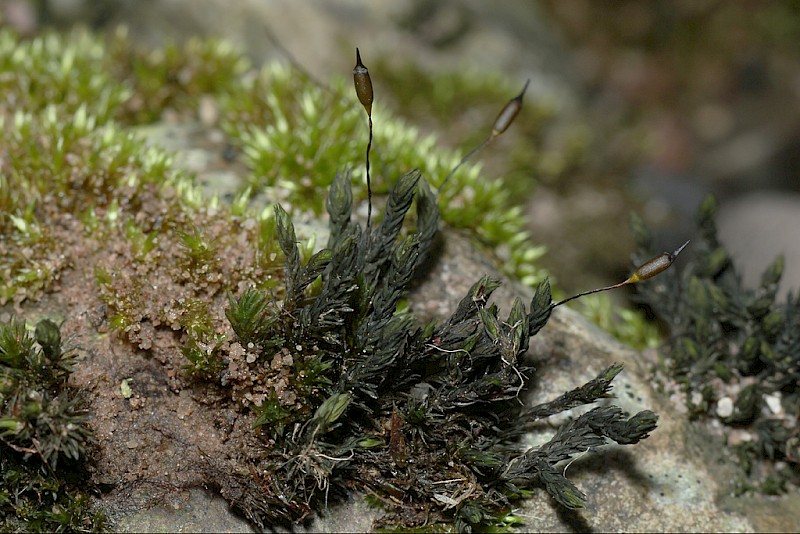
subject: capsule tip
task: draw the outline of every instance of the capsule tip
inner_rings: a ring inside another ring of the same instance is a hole
[[[690,240],[688,240],[676,250],[670,254],[671,260],[674,260],[683,250],[683,249],[687,247],[690,242]]]
[[[517,97],[516,98],[517,100],[521,101],[529,85],[530,81],[529,77],[525,83],[521,91]]]

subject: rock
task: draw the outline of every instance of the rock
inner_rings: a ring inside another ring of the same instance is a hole
[[[721,202],[717,219],[720,240],[729,250],[746,286],[753,288],[758,287],[762,273],[774,260],[781,253],[784,257],[784,271],[778,294],[785,296],[789,290],[798,291],[800,287],[800,238],[796,232],[800,225],[800,194],[783,192],[758,192],[744,195],[736,199]]]
[[[245,533],[254,532],[251,526],[244,520],[230,512],[228,505],[223,499],[209,492],[198,489],[191,489],[182,494],[182,498],[177,498],[171,503],[143,508],[136,512],[116,517],[112,514],[111,518],[114,522],[114,530],[118,532],[183,532],[212,533],[216,532]]]

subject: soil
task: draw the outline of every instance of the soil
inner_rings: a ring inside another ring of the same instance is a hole
[[[42,202],[49,238],[55,244],[44,261],[57,273],[44,293],[0,308],[0,320],[8,321],[13,313],[30,324],[45,316],[62,323],[61,330],[66,347],[73,347],[79,355],[68,385],[82,391],[91,417],[89,425],[97,441],[90,455],[88,487],[100,490],[101,506],[112,521],[129,513],[157,505],[179,505],[189,488],[213,488],[245,511],[264,503],[252,504],[248,492],[242,489],[254,484],[251,469],[263,445],[253,427],[254,416],[228,392],[187,372],[188,359],[180,352],[188,337],[181,325],[191,307],[179,305],[196,298],[214,331],[235,340],[223,312],[227,308],[226,289],[238,294],[240,285],[250,285],[268,273],[254,266],[255,221],[232,221],[214,210],[202,210],[195,221],[180,221],[184,216],[172,210],[170,194],[153,187],[120,202],[122,208],[129,207],[135,221],[149,231],[163,222],[173,227],[161,229],[156,247],[142,258],[136,256],[121,224],[89,235],[82,223],[69,213],[64,213],[53,200]],[[175,222],[195,223],[211,242],[217,243],[216,256],[205,265],[191,264],[180,241]],[[115,330],[110,323],[120,311],[127,312],[127,326]],[[112,281],[105,286],[99,282],[97,272],[109,272]],[[246,359],[246,350],[232,351],[228,342],[228,352]]]

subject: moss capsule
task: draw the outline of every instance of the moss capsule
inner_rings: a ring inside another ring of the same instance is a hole
[[[370,175],[370,163],[369,158],[373,135],[373,127],[371,115],[371,108],[373,100],[373,90],[371,81],[367,67],[363,65],[358,47],[356,50],[356,65],[353,70],[353,76],[356,93],[359,100],[364,107],[367,113],[369,122],[369,139],[366,150],[366,177],[368,197],[367,233],[371,227],[372,197]]]
[[[619,288],[626,285],[636,283],[653,277],[670,267],[680,252],[691,242],[687,241],[673,253],[664,253],[647,261],[637,268],[635,272],[628,278],[622,282],[609,286],[598,288],[580,293],[551,304],[551,309],[564,304],[570,301],[589,295]]]
[[[506,104],[500,112],[495,120],[491,134],[479,145],[474,148],[465,156],[461,160],[449,173],[438,189],[437,196],[443,189],[457,169],[501,134],[509,127],[520,111],[522,107],[523,96],[531,80],[527,80],[520,93]]]
[[[498,115],[493,126],[492,137],[495,137],[501,134],[509,127],[520,111],[522,107],[524,93],[527,89],[530,80],[527,80],[521,92],[507,103]]]
[[[354,84],[357,96],[360,102],[364,107],[368,115],[371,116],[371,108],[373,100],[373,90],[371,81],[367,67],[363,65],[358,48],[356,50],[356,64],[353,70],[353,74]]]
[[[624,283],[634,283],[651,278],[662,272],[671,266],[677,256],[689,243],[689,240],[675,251],[671,253],[666,252],[649,260],[637,268],[635,272]]]

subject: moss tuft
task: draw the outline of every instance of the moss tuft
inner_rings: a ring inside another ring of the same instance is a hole
[[[776,297],[784,260],[779,256],[763,274],[760,286],[754,290],[744,287],[728,252],[718,240],[715,222],[716,200],[708,196],[698,211],[699,236],[693,243],[694,258],[682,272],[667,272],[660,282],[641,287],[639,295],[670,328],[670,344],[663,349],[667,357],[662,371],[678,383],[686,396],[691,418],[715,418],[727,429],[748,436],[736,446],[744,475],[737,491],[762,488],[767,494],[800,482],[800,441],[798,437],[797,416],[800,408],[800,294],[791,292],[783,303]],[[637,218],[632,226],[643,258],[649,252],[650,234]]]
[[[5,531],[32,530],[44,531],[93,530],[103,528],[102,515],[91,512],[87,496],[80,491],[74,478],[81,468],[75,469],[86,456],[93,439],[86,425],[87,416],[81,396],[66,385],[76,354],[62,345],[59,327],[47,318],[39,322],[32,336],[24,323],[13,319],[8,323],[0,323],[0,474],[0,529]]]
[[[303,263],[299,258],[293,224],[283,208],[276,207],[277,236],[285,257],[284,298],[278,302],[265,292],[251,289],[232,299],[227,316],[246,353],[230,357],[229,371],[221,376],[222,385],[246,384],[257,395],[255,424],[267,448],[251,461],[264,495],[235,502],[259,526],[301,521],[328,501],[356,488],[376,498],[387,512],[377,526],[408,528],[453,524],[458,531],[507,527],[518,520],[510,511],[514,503],[541,487],[561,506],[570,509],[583,507],[586,496],[554,466],[610,441],[630,445],[646,437],[656,426],[657,416],[646,410],[630,417],[614,406],[598,407],[563,425],[552,439],[540,447],[525,448],[518,439],[542,418],[608,397],[612,380],[623,369],[619,364],[605,370],[594,380],[547,403],[526,409],[519,400],[534,370],[521,363],[531,337],[545,325],[554,307],[548,282],[540,284],[528,309],[517,298],[507,319],[499,319],[497,306],[486,303],[499,283],[486,277],[476,282],[447,321],[421,328],[398,305],[417,268],[429,252],[438,223],[438,210],[427,185],[416,170],[401,176],[390,192],[380,225],[365,229],[351,219],[350,175],[339,173],[326,203],[332,224],[328,247]],[[416,195],[416,228],[403,236],[403,222]],[[322,289],[311,294],[305,290],[319,276]]]

